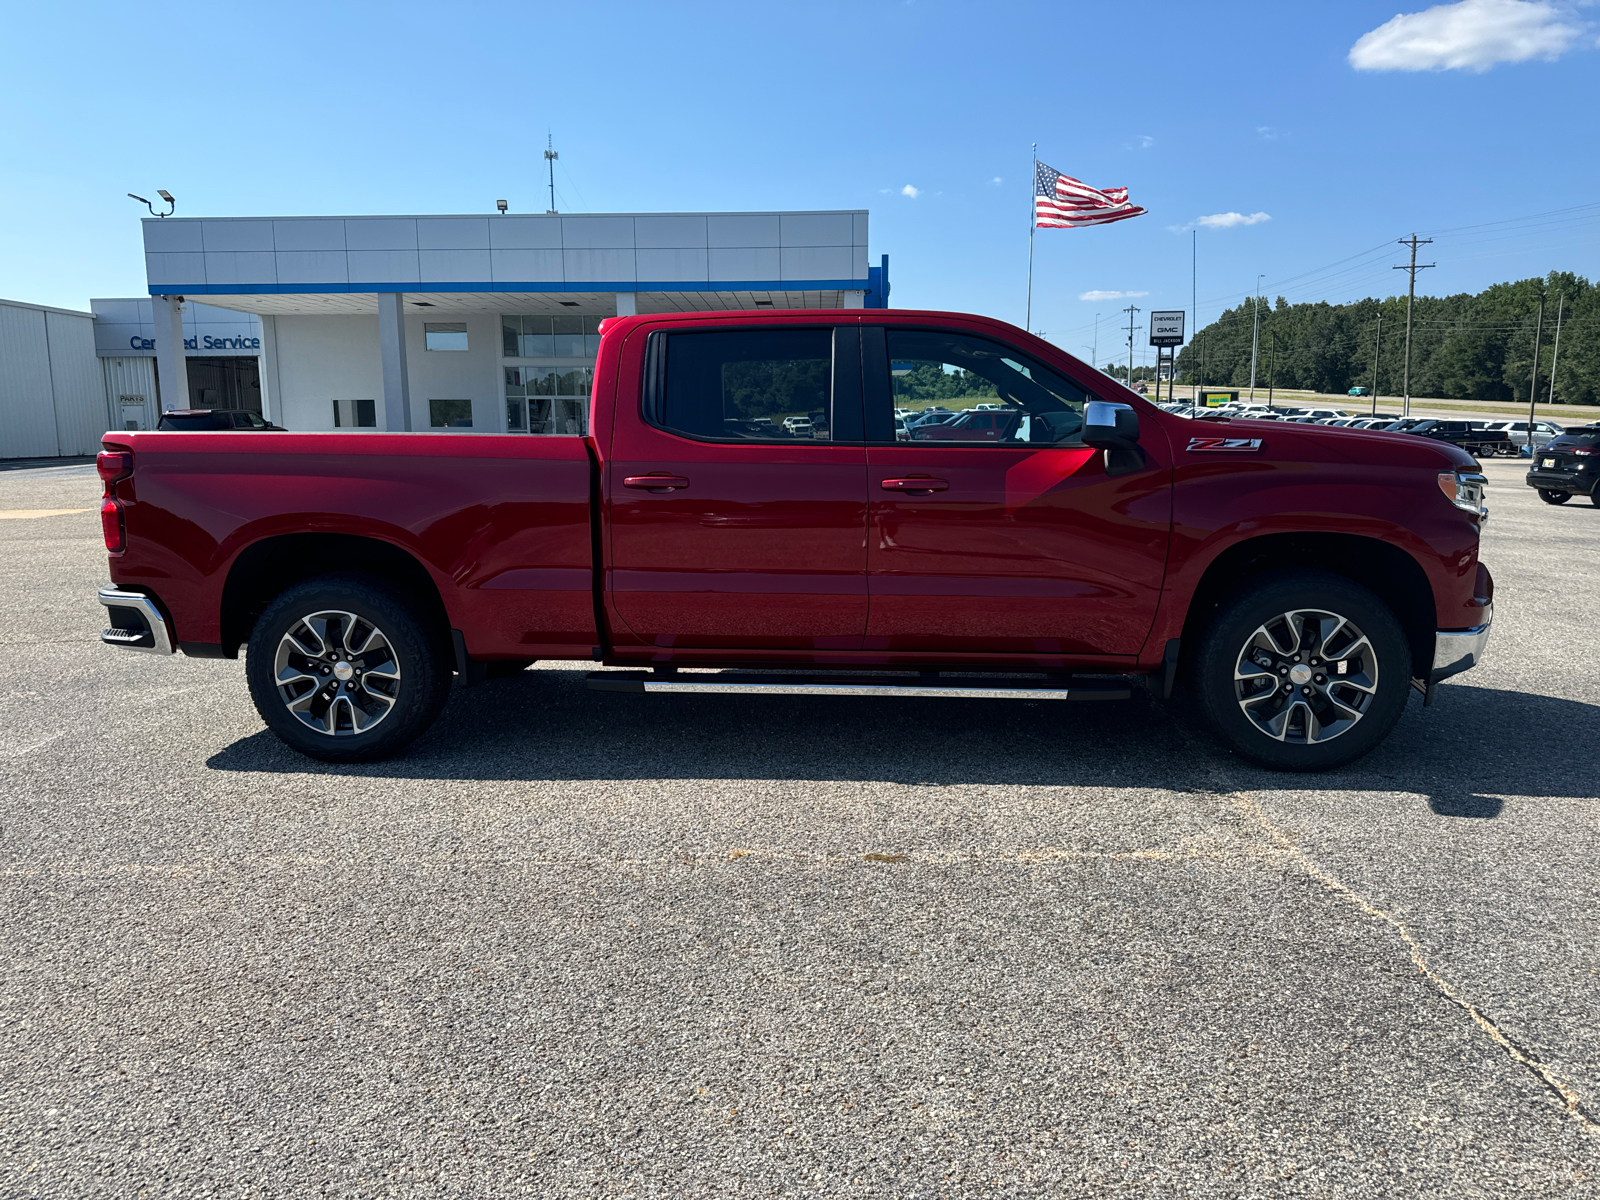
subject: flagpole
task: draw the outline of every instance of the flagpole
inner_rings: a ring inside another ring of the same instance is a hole
[[[1031,292],[1033,268],[1034,233],[1037,224],[1035,194],[1037,183],[1037,146],[1035,142],[1032,146],[1032,169],[1029,176],[1030,224],[1026,312],[1025,319],[1025,329],[1031,333]]]

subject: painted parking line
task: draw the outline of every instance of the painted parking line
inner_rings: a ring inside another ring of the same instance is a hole
[[[32,519],[83,513],[92,510],[85,508],[73,508],[69,509],[36,509],[0,510],[0,519]]]

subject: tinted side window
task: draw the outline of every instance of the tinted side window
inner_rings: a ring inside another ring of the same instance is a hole
[[[657,357],[654,420],[669,430],[704,439],[757,441],[832,440],[830,397],[833,368],[833,333],[827,329],[676,332],[657,335],[652,348]]]
[[[1084,409],[1091,396],[1063,376],[1013,348],[991,340],[953,332],[890,328],[885,331],[889,374],[887,392],[894,409],[895,440],[913,442],[926,441],[971,445],[1076,443],[1082,427]]]

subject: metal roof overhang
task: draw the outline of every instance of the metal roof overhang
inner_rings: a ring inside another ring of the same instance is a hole
[[[379,293],[404,293],[407,309],[445,313],[541,313],[599,316],[615,316],[617,293],[632,293],[639,314],[757,309],[828,309],[845,307],[845,295],[863,289],[864,281],[836,281],[805,281],[810,286],[778,287],[737,283],[700,285],[701,290],[686,290],[682,284],[669,285],[671,290],[652,290],[648,283],[603,290],[565,290],[576,285],[556,285],[550,290],[466,290],[454,285],[448,290],[427,290],[427,284],[334,291],[295,292],[291,290],[219,292],[215,289],[187,292],[178,287],[150,288],[152,294],[182,295],[214,307],[262,315],[377,315]]]

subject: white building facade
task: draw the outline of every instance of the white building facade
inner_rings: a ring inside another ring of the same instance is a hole
[[[632,313],[886,306],[887,258],[869,266],[866,211],[829,212],[149,219],[143,221],[149,300],[95,302],[97,350],[104,360],[139,360],[159,379],[160,408],[242,406],[290,429],[466,430],[537,434],[582,433],[601,318]],[[218,365],[229,359],[255,359],[255,374]],[[140,417],[153,423],[153,404]]]
[[[0,299],[0,459],[72,456],[97,453],[109,416],[94,348],[94,319],[90,313]]]

